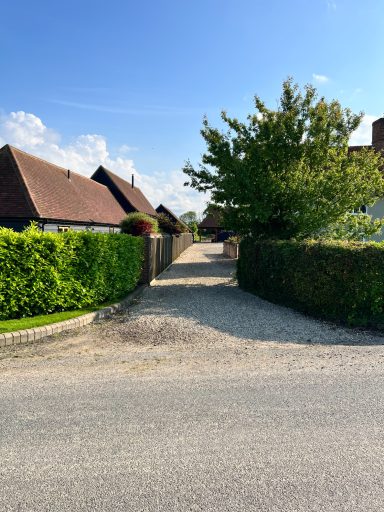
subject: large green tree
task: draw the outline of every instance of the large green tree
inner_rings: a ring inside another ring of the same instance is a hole
[[[189,177],[188,185],[200,191],[211,191],[212,201],[223,208],[226,225],[240,233],[261,238],[304,238],[315,234],[341,219],[348,211],[352,211],[364,204],[371,205],[384,195],[384,182],[380,168],[383,163],[380,155],[372,150],[348,151],[348,144],[351,133],[360,125],[362,114],[355,115],[348,109],[343,109],[338,101],[327,102],[323,97],[318,98],[315,88],[307,84],[302,92],[291,78],[283,83],[282,93],[277,110],[270,110],[259,97],[255,97],[256,112],[247,116],[247,122],[241,122],[222,111],[222,119],[229,129],[225,133],[211,126],[205,117],[201,133],[208,147],[197,169],[187,162],[183,170]]]

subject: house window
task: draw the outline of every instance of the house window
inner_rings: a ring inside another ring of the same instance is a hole
[[[361,213],[366,214],[367,212],[367,207],[364,205],[360,206],[362,207],[357,208],[356,207],[353,211],[354,214],[358,214]]]
[[[115,228],[113,227],[109,227],[109,232],[110,234],[113,233],[111,234],[115,233]]]
[[[60,233],[64,232],[68,232],[70,229],[70,227],[68,226],[58,226],[58,232]]]

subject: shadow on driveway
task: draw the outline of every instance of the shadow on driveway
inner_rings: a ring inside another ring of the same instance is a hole
[[[240,289],[235,280],[236,262],[221,255],[222,244],[196,244],[155,281],[154,286],[149,289],[140,305],[140,314],[149,315],[155,314],[174,318],[178,322],[183,318],[192,320],[201,326],[217,330],[219,335],[224,333],[244,341],[269,341],[285,343],[341,345],[384,345],[384,338],[381,333],[344,327],[310,317],[283,306],[273,304]]]

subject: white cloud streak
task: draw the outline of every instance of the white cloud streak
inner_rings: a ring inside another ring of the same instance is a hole
[[[192,115],[199,114],[207,110],[201,107],[192,108],[182,107],[172,107],[164,105],[146,105],[139,108],[123,107],[119,107],[107,105],[86,103],[69,101],[56,99],[49,99],[47,102],[71,108],[107,113],[114,114],[146,116],[144,115],[169,116]]]
[[[136,182],[155,208],[162,203],[179,214],[189,210],[203,211],[208,197],[183,186],[186,177],[179,170],[160,171],[152,175],[140,173],[136,170],[133,160],[126,157],[126,154],[138,149],[125,144],[118,149],[115,155],[110,154],[106,137],[99,134],[88,134],[76,136],[69,144],[63,144],[59,133],[45,125],[40,118],[33,114],[21,111],[0,115],[0,148],[7,143],[62,167],[69,168],[86,176],[90,176],[97,168],[101,164],[108,168],[125,179],[129,180],[131,173],[135,174]]]
[[[312,76],[314,81],[319,84],[323,84],[328,82],[330,78],[325,75],[317,74],[313,73]]]

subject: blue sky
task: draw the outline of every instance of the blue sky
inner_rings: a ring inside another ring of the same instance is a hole
[[[102,162],[126,178],[134,171],[141,186],[155,206],[161,201],[179,213],[192,208],[201,211],[204,207],[205,197],[182,187],[184,177],[180,171],[186,158],[197,164],[204,147],[199,131],[204,113],[214,125],[219,123],[220,110],[225,109],[234,116],[242,117],[252,110],[254,93],[260,95],[270,107],[275,106],[284,79],[290,74],[301,85],[311,82],[329,99],[336,98],[356,112],[364,110],[368,117],[353,142],[370,142],[370,122],[384,113],[383,83],[384,7],[382,0],[268,0],[188,0],[116,1],[82,0],[61,2],[20,0],[15,2],[1,2],[0,48],[2,67],[0,86],[0,143],[8,142],[50,160],[88,175]]]

